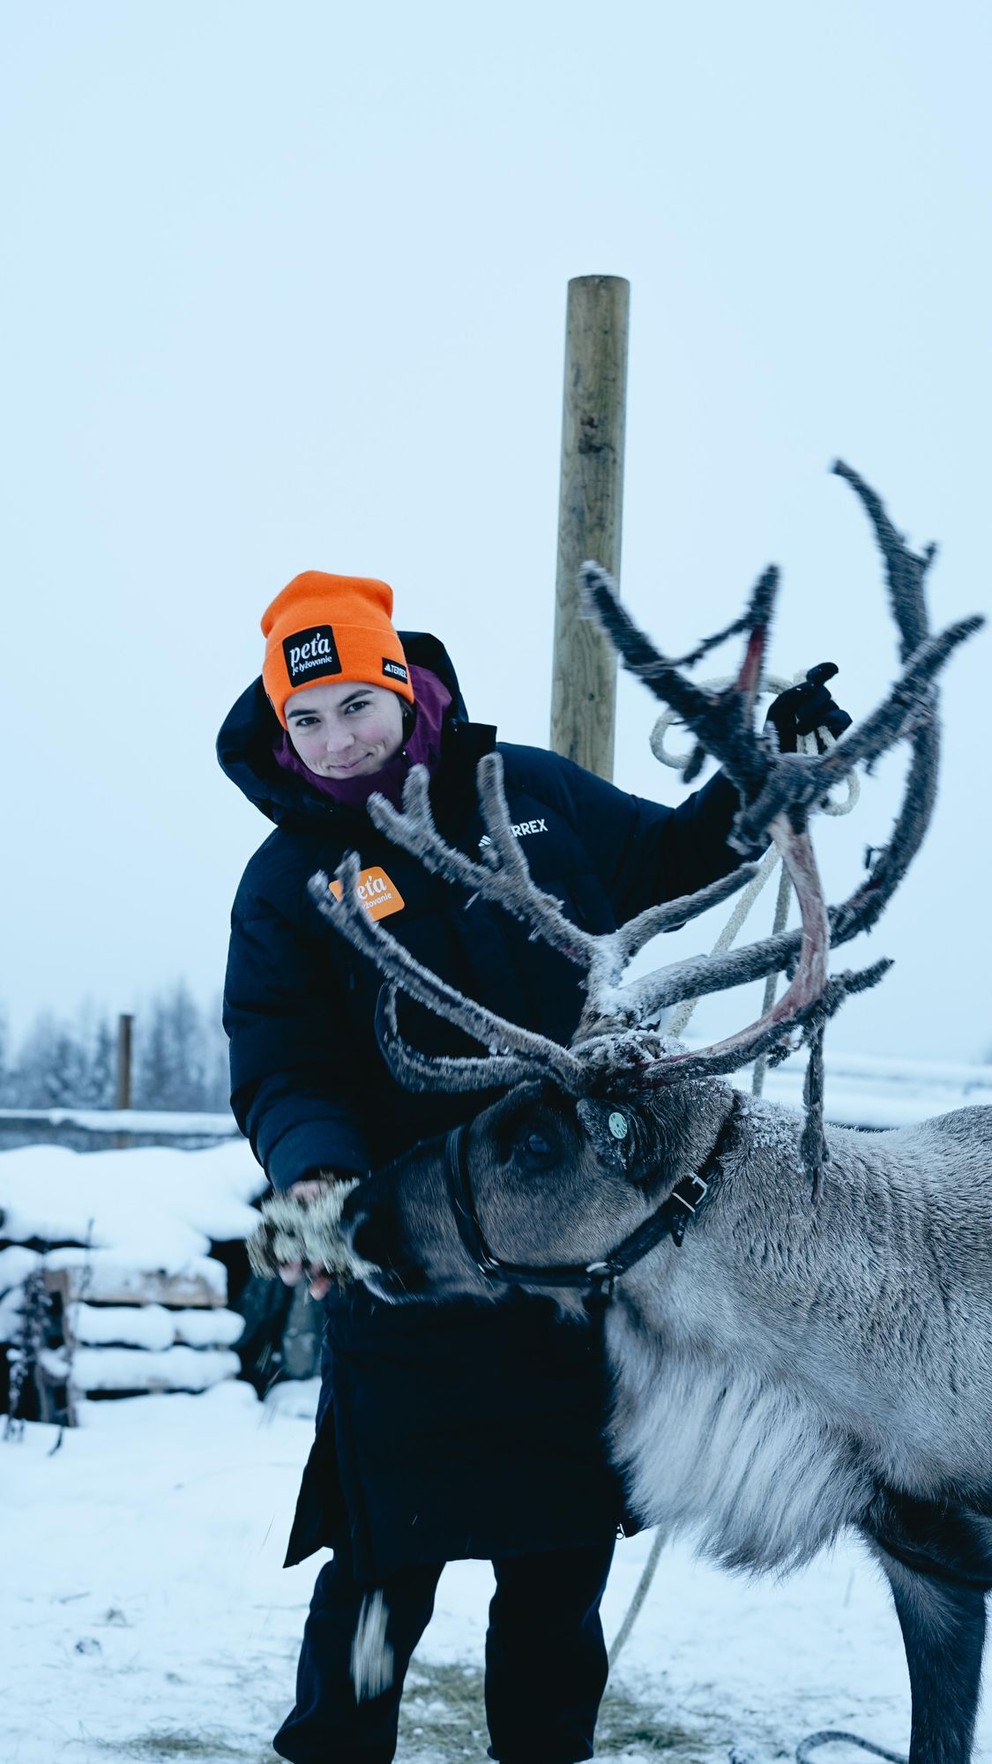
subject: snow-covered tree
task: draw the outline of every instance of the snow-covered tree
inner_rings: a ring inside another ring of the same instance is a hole
[[[135,1056],[134,1105],[141,1108],[197,1110],[223,1108],[227,1102],[226,1047],[217,1012],[199,1007],[186,981],[178,981],[173,987],[151,999],[135,1019]],[[224,1052],[222,1084],[219,1055]]]
[[[227,1049],[217,1001],[206,1007],[198,1003],[188,983],[182,980],[146,1001],[135,1014],[132,1104],[137,1108],[175,1110],[224,1110],[228,1100]],[[44,1010],[32,1023],[15,1052],[5,1035],[5,1021],[0,1015],[0,1103],[11,1108],[113,1107],[116,1091],[117,1037],[115,1021],[105,1008],[86,1002],[71,1020]]]

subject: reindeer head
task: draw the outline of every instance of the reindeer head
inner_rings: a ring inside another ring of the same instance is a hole
[[[465,1127],[426,1143],[354,1189],[345,1206],[342,1223],[349,1250],[375,1270],[365,1281],[375,1293],[393,1302],[432,1297],[496,1295],[510,1285],[553,1290],[562,1304],[580,1306],[590,1291],[608,1285],[666,1235],[679,1242],[684,1225],[706,1194],[705,1168],[734,1110],[723,1088],[685,1079],[632,1105],[625,1100],[570,1097],[551,1081],[522,1082]]]
[[[827,977],[827,951],[875,924],[921,843],[934,802],[938,751],[936,676],[955,647],[982,625],[981,618],[964,619],[931,637],[922,587],[934,551],[915,556],[892,526],[877,496],[848,467],[833,468],[853,485],[869,513],[885,562],[891,606],[899,632],[902,673],[881,704],[822,757],[780,753],[772,738],[752,726],[778,577],[773,567],[761,577],[742,618],[679,662],[666,659],[632,622],[607,574],[591,563],[583,571],[588,601],[630,669],[693,730],[700,751],[718,759],[742,798],[732,839],[747,857],[774,841],[796,888],[802,928],[714,957],[683,961],[624,984],[624,970],[649,939],[728,897],[754,874],[751,864],[689,897],[649,909],[608,936],[591,936],[564,919],[558,900],[534,887],[507,814],[499,755],[488,755],[479,766],[480,799],[489,838],[477,860],[443,842],[431,817],[426,771],[413,770],[400,811],[374,796],[368,810],[379,828],[437,873],[497,902],[585,972],[586,1006],[569,1048],[493,1014],[426,970],[364,910],[357,897],[358,858],[350,853],[338,870],[339,898],[319,873],[310,886],[319,909],[385,976],[378,1026],[380,1044],[398,1080],[412,1088],[511,1090],[511,1095],[478,1117],[467,1139],[467,1157],[512,1262],[540,1210],[543,1245],[549,1214],[535,1197],[555,1192],[556,1243],[580,1259],[605,1219],[629,1218],[676,1170],[698,1127],[716,1137],[729,1093],[700,1082],[744,1067],[764,1053],[779,1059],[805,1040],[810,1046],[803,1156],[815,1194],[822,1163],[822,1036],[825,1023],[848,995],[877,983],[889,963]],[[890,841],[850,898],[827,908],[808,834],[808,814],[859,762],[870,762],[903,737],[912,747],[905,798]],[[658,1027],[668,1009],[683,1000],[758,979],[784,969],[792,976],[783,997],[751,1025],[701,1051],[672,1045]],[[396,992],[400,989],[462,1029],[485,1050],[477,1058],[428,1059],[402,1040],[397,1026]],[[618,1160],[598,1129],[601,1106],[615,1101],[651,1126],[641,1134],[658,1159],[652,1178]],[[695,685],[683,670],[738,630],[747,640],[737,682],[717,692]],[[436,1150],[406,1159],[404,1217],[424,1184],[436,1189]]]

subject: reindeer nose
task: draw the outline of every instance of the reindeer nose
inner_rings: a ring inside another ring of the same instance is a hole
[[[395,1254],[390,1252],[383,1210],[374,1208],[362,1194],[361,1185],[347,1197],[341,1216],[341,1230],[347,1244],[356,1255],[379,1268],[388,1268],[394,1264]]]

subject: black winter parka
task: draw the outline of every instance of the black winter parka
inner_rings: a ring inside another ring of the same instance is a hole
[[[576,1027],[582,1002],[574,968],[499,908],[431,875],[376,831],[365,811],[340,807],[274,762],[275,718],[259,680],[237,701],[220,734],[217,754],[226,773],[277,826],[246,868],[234,903],[224,1019],[231,1042],[232,1106],[272,1184],[282,1189],[322,1167],[362,1174],[478,1112],[486,1097],[408,1093],[397,1086],[378,1052],[373,1025],[381,977],[319,914],[307,891],[314,871],[333,873],[345,850],[357,850],[363,869],[380,868],[400,906],[384,926],[435,974],[500,1014],[566,1044]],[[599,1329],[561,1318],[552,1300],[513,1292],[496,1302],[389,1307],[359,1287],[329,1296],[323,1384],[315,1444],[304,1478],[287,1560],[295,1561],[349,1532],[359,1577],[372,1584],[406,1563],[526,1553],[599,1541],[623,1520],[623,1497],[602,1445],[606,1392]],[[740,860],[725,842],[738,802],[722,774],[674,810],[625,794],[564,759],[537,749],[500,743],[508,804],[535,882],[562,900],[564,913],[587,931],[606,932],[656,901],[678,897],[727,872]],[[495,729],[468,723],[448,657],[434,637],[402,632],[407,659],[438,674],[454,695],[430,795],[437,824],[445,839],[474,856],[484,831],[475,794],[475,765],[495,745]],[[478,1053],[460,1033],[412,1003],[399,1016],[404,1035],[428,1053]]]

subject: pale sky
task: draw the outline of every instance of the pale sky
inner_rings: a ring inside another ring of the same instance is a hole
[[[826,467],[840,453],[873,482],[914,542],[941,544],[931,588],[935,623],[988,607],[990,21],[980,0],[665,4],[317,4],[315,0],[172,0],[169,5],[11,0],[2,16],[4,428],[0,483],[8,626],[3,700],[7,819],[1,992],[16,1026],[89,996],[118,1012],[182,973],[202,996],[221,985],[230,901],[247,858],[269,829],[217,770],[212,742],[229,705],[261,667],[260,612],[289,577],[308,567],[383,576],[395,586],[398,624],[435,630],[450,646],[472,713],[518,740],[547,741],[566,282],[579,273],[624,275],[633,286],[622,587],[639,617],[671,651],[726,622],[768,560],[785,570],[773,665],[787,675],[825,658],[841,664],[837,696],[857,716],[883,692],[895,663],[879,568],[861,508]],[[992,1050],[985,909],[989,857],[988,635],[952,661],[945,694],[946,760],[939,809],[925,849],[866,951],[845,950],[842,964],[890,953],[898,966],[874,995],[849,1003],[829,1033],[835,1049],[971,1059]],[[893,759],[866,788],[856,817],[817,830],[832,892],[852,886],[866,845],[885,841],[901,770]],[[681,788],[647,753],[653,710],[640,688],[622,685],[616,782],[676,802]],[[722,1000],[721,1021],[743,1020],[746,999]]]

